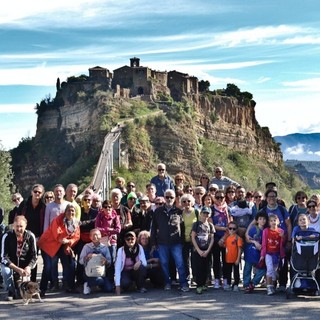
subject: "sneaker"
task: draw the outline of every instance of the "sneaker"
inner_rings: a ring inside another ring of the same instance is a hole
[[[239,292],[240,290],[238,286],[239,285],[234,285],[233,288],[234,293],[235,292]]]
[[[255,287],[253,283],[250,283],[249,286],[250,292],[253,292]]]
[[[214,284],[214,289],[219,289],[220,287],[220,283],[219,279],[215,279]]]
[[[12,295],[8,295],[5,299],[5,301],[13,301],[13,296]]]
[[[198,294],[202,294],[203,292],[203,287],[197,287],[196,290],[197,295]]]
[[[179,286],[180,285],[179,281],[175,280],[171,280],[173,281],[171,282],[172,286]]]
[[[267,295],[269,296],[274,294],[274,292],[273,287],[268,286],[267,289]]]
[[[225,284],[227,285],[224,285],[223,290],[226,291],[231,291],[232,289],[232,288],[229,284]]]
[[[171,289],[171,284],[166,284],[164,288],[165,291],[170,291]]]
[[[137,292],[142,293],[146,293],[147,291],[147,289],[143,287],[137,290],[139,291]]]
[[[205,285],[202,287],[203,291],[208,291],[208,287],[209,286]]]
[[[247,294],[251,293],[253,291],[251,291],[249,286],[248,286],[244,288],[244,293]]]
[[[91,292],[90,286],[89,288],[87,281],[86,283],[85,281],[83,288],[83,294],[85,295],[89,295]]]
[[[188,285],[184,285],[181,287],[181,291],[184,292],[189,292],[190,290]]]
[[[286,286],[279,286],[278,291],[280,292],[284,292],[285,294],[286,290]]]

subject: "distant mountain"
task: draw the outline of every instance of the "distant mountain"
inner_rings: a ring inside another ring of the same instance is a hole
[[[283,155],[284,160],[292,159],[292,160],[315,161],[320,161],[320,133],[313,133],[307,134],[296,133],[283,136],[275,136],[274,138],[276,142],[281,143],[281,148]]]

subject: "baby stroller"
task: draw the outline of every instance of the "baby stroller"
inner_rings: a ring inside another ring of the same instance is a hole
[[[319,245],[320,233],[315,231],[307,230],[301,230],[296,233],[292,249],[291,262],[290,264],[292,269],[291,272],[292,277],[291,284],[287,292],[287,298],[289,298],[291,294],[310,294],[319,295],[320,291],[319,284],[315,276],[316,271],[319,269]]]

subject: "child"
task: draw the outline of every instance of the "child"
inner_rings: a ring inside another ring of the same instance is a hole
[[[226,275],[227,283],[224,287],[224,290],[228,291],[232,290],[231,284],[231,280],[232,270],[233,269],[234,282],[233,285],[233,291],[239,291],[238,287],[240,278],[239,267],[242,245],[243,247],[243,241],[241,237],[237,235],[238,225],[234,222],[229,222],[228,226],[228,230],[224,238],[224,245],[226,249],[225,260]]]
[[[311,232],[314,231],[315,231],[315,229],[311,227],[309,227],[309,221],[306,213],[299,213],[297,217],[297,226],[294,227],[292,233],[292,239],[293,241],[297,240],[301,240],[302,238],[301,236],[297,236],[298,231],[311,231],[307,233],[305,233],[305,236],[314,237],[316,236]]]
[[[207,276],[207,272],[209,260],[210,253],[213,245],[214,239],[214,234],[215,230],[213,224],[207,221],[211,213],[211,208],[207,207],[202,207],[199,221],[192,224],[191,238],[193,246],[192,257],[192,272],[196,279],[197,285],[196,293],[201,294],[206,289],[205,285]]]
[[[269,214],[269,228],[265,228],[263,232],[261,253],[260,262],[265,261],[266,266],[267,270],[266,274],[267,286],[267,295],[273,295],[275,292],[274,283],[276,280],[276,274],[279,264],[281,258],[282,260],[285,256],[285,250],[283,244],[284,230],[278,227],[279,221],[278,215],[273,214]]]
[[[251,293],[256,285],[259,284],[262,278],[265,274],[265,264],[259,264],[261,248],[262,240],[262,232],[266,226],[267,218],[267,214],[263,212],[258,212],[255,218],[257,225],[253,225],[248,232],[249,242],[247,242],[244,248],[244,256],[245,264],[243,272],[243,282],[245,293]],[[251,276],[252,270],[255,265],[256,271],[254,276],[251,281]]]

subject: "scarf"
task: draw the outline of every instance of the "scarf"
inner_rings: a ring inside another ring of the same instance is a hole
[[[124,249],[126,257],[131,259],[133,263],[136,263],[136,258],[139,254],[139,246],[137,243],[131,248],[129,248],[126,243],[124,246]]]

